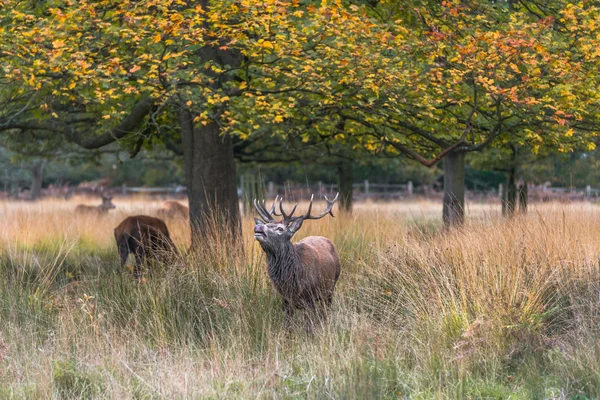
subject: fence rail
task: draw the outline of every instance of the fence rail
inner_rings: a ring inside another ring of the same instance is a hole
[[[250,205],[253,199],[273,198],[277,195],[281,195],[292,200],[308,200],[312,193],[317,197],[338,192],[338,184],[320,182],[310,185],[278,185],[273,182],[266,183],[254,175],[243,175],[240,180],[241,184],[237,191],[243,204]],[[81,185],[77,187],[65,185],[59,186],[52,185],[42,190],[42,196],[67,198],[75,194],[85,194],[94,196],[106,191],[124,196],[132,194],[141,194],[151,196],[183,196],[187,194],[187,188],[183,186],[155,187],[130,187],[126,185],[119,187],[110,187],[105,183],[97,185]],[[374,183],[367,180],[359,183],[353,183],[353,198],[357,200],[374,199],[401,199],[410,198],[416,194],[427,197],[441,197],[441,189],[436,190],[430,186],[420,186],[416,191],[412,182],[387,184],[383,183]],[[600,200],[600,188],[592,188],[590,184],[583,188],[569,187],[553,187],[548,184],[540,185],[528,184],[528,196],[531,201],[583,201]],[[472,199],[491,200],[502,199],[504,185],[500,184],[497,190],[469,192],[466,195]],[[20,198],[27,199],[28,192],[24,191],[14,194],[0,191],[0,198]]]
[[[242,176],[241,185],[238,189],[238,194],[243,200],[257,198],[261,199],[265,197],[272,198],[278,195],[284,195],[299,200],[308,199],[312,194],[319,195],[338,192],[338,184],[320,182],[310,185],[278,185],[273,182],[264,183],[255,176]],[[412,180],[405,183],[395,183],[391,184],[381,183],[374,183],[367,180],[360,183],[353,183],[353,197],[357,199],[364,199],[369,198],[376,199],[407,198],[413,196],[415,192]],[[579,197],[592,198],[600,198],[600,189],[593,188],[589,185],[584,188],[575,188],[553,187],[546,185],[529,185],[529,194],[533,199],[540,198],[566,197],[575,198]],[[183,186],[161,187],[131,187],[124,185],[120,188],[121,195],[135,194],[162,195],[180,195],[187,194],[187,188]],[[500,184],[497,193],[497,197],[501,198],[504,185]],[[486,193],[491,197],[496,197],[493,190]],[[90,189],[86,188],[78,192],[88,193]],[[421,188],[418,194],[426,194],[423,188]],[[112,188],[111,192],[119,192],[118,188]],[[431,189],[430,194],[436,192]]]
[[[167,187],[129,187],[124,184],[121,188],[121,194],[126,195],[129,193],[137,193],[160,194],[183,194],[187,193],[187,188],[183,186]]]
[[[413,196],[414,193],[412,181],[402,184],[384,184],[372,183],[366,180],[361,183],[355,183],[352,185],[353,189],[353,197],[357,199],[374,198],[372,199],[393,198],[404,198]],[[264,193],[270,198],[280,195],[287,195],[299,200],[307,199],[313,194],[319,195],[339,191],[338,184],[331,183],[327,184],[319,182],[315,185],[277,185],[270,181],[266,186]]]

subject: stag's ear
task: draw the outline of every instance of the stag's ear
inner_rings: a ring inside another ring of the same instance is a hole
[[[261,220],[257,218],[254,218],[255,224],[258,225],[264,225],[265,223]]]
[[[297,219],[292,221],[288,226],[288,230],[293,234],[297,232],[301,227],[303,223],[303,218],[299,218]]]

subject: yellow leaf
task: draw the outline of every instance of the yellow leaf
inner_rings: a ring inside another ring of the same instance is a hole
[[[65,46],[65,42],[62,40],[58,39],[54,41],[53,40],[52,44],[55,49],[64,47]]]
[[[153,38],[153,42],[156,43],[160,42],[162,37],[160,33],[157,33]]]
[[[105,119],[109,119],[112,117],[108,114],[106,115],[105,115],[101,118]]]
[[[565,137],[572,137],[574,132],[574,131],[572,128],[570,129],[565,133]]]
[[[283,122],[283,117],[281,115],[277,115],[274,119],[275,122],[278,123]]]

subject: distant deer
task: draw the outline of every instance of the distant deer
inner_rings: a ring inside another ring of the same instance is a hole
[[[142,267],[148,259],[154,260],[165,263],[173,262],[173,257],[177,251],[170,237],[166,224],[161,219],[143,215],[126,217],[114,230],[114,234],[118,249],[121,267],[124,267],[129,254],[133,253],[136,259],[136,263],[134,269],[134,275],[140,279]]]
[[[340,264],[338,255],[333,244],[329,239],[319,236],[309,236],[295,244],[291,244],[291,238],[301,227],[305,220],[314,219],[319,219],[329,214],[333,217],[332,208],[340,193],[332,201],[325,197],[328,206],[322,213],[316,216],[311,215],[313,197],[312,196],[306,215],[293,217],[297,203],[289,215],[285,214],[282,205],[282,199],[279,199],[279,209],[281,214],[276,214],[275,209],[277,197],[270,210],[265,209],[264,200],[262,204],[255,200],[254,206],[261,219],[255,218],[254,238],[259,242],[267,258],[267,269],[271,280],[283,299],[283,309],[286,314],[286,324],[289,331],[291,326],[294,309],[304,309],[315,312],[318,300],[325,307],[331,304],[335,286],[340,274]],[[283,220],[277,223],[272,216],[283,216]],[[308,330],[310,321],[306,313]]]
[[[75,211],[78,214],[94,214],[98,215],[107,213],[111,209],[115,209],[116,207],[112,202],[112,196],[106,195],[104,194],[101,196],[102,200],[102,204],[98,206],[92,206],[80,204],[76,206]]]
[[[163,203],[161,207],[157,212],[157,215],[164,218],[189,218],[189,208],[183,205],[176,201],[168,200]]]

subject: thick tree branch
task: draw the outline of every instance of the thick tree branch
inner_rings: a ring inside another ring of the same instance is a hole
[[[154,100],[150,97],[145,97],[140,100],[118,126],[103,134],[95,137],[84,138],[82,133],[78,131],[72,126],[61,122],[28,120],[22,121],[0,120],[0,131],[13,130],[17,129],[24,130],[31,130],[50,131],[63,134],[67,140],[87,149],[97,149],[121,139],[134,132],[141,124],[146,116],[150,114],[153,110]]]
[[[102,135],[84,140],[83,141],[78,133],[70,132],[66,132],[67,136],[67,139],[86,149],[96,149],[105,146],[118,140],[134,132],[135,129],[138,128],[146,116],[152,112],[154,100],[150,97],[145,97],[138,102],[133,108],[127,117],[116,127]]]
[[[399,143],[388,141],[384,139],[383,143],[391,145],[399,151],[407,155],[416,161],[427,167],[431,167],[433,166],[451,152],[459,148],[464,143],[464,139],[466,135],[466,131],[465,134],[455,143],[451,146],[445,149],[432,159],[427,159],[422,156],[416,152],[403,145]]]

